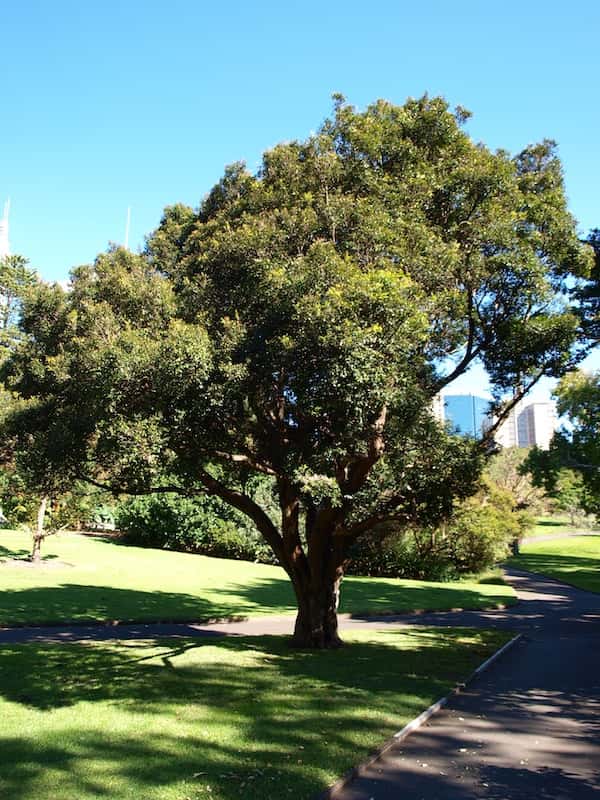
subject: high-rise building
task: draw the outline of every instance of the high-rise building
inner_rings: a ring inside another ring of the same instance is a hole
[[[495,441],[501,448],[519,447],[519,429],[518,420],[520,412],[521,404],[517,404],[509,413],[508,415],[495,431],[494,436]]]
[[[455,432],[464,435],[480,438],[490,424],[489,407],[489,401],[482,397],[470,394],[462,395],[446,395],[442,396],[443,416],[439,415],[445,421],[449,422]]]
[[[497,430],[495,434],[495,440],[501,447],[531,447],[536,446],[542,449],[548,449],[552,438],[557,427],[557,415],[555,402],[550,401],[532,402],[525,406],[522,402],[517,404]]]
[[[518,422],[519,426],[519,440],[520,446],[527,447],[534,445],[547,451],[557,426],[557,419],[556,404],[550,400],[546,402],[534,402],[525,407],[519,416]]]
[[[10,255],[9,234],[9,201],[7,201],[4,206],[3,215],[0,219],[0,258]]]

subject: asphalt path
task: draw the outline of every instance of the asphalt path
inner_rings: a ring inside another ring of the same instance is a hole
[[[494,627],[522,633],[522,639],[423,728],[391,749],[350,784],[335,793],[335,800],[464,800],[471,798],[508,800],[600,800],[600,596],[537,575],[509,569],[506,576],[516,589],[520,603],[503,610],[447,612],[361,618],[340,615],[341,629],[376,629],[412,625]],[[52,641],[58,642],[167,637],[209,637],[232,635],[290,634],[293,622],[292,616],[254,618],[243,622],[203,624],[138,624],[0,629],[0,646],[3,642]]]
[[[600,595],[587,592],[535,575],[510,570],[508,576],[519,596],[519,605],[500,613],[472,613],[422,616],[422,623],[481,625],[508,628],[523,633],[522,639],[464,692],[458,695],[422,729],[386,752],[380,760],[361,772],[361,776],[335,794],[335,800],[461,800],[476,798],[491,800],[592,800],[600,797]]]

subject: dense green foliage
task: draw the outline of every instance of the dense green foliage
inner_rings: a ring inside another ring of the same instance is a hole
[[[594,252],[594,263],[588,281],[579,289],[577,294],[581,304],[579,309],[584,333],[592,345],[597,345],[600,341],[600,229],[593,229],[586,240]]]
[[[545,488],[550,495],[555,497],[565,510],[573,503],[586,512],[596,514],[600,513],[600,372],[589,374],[579,371],[566,375],[559,383],[555,391],[558,402],[557,406],[559,415],[568,417],[569,426],[556,433],[547,452],[534,449],[527,460],[527,467],[532,474],[534,483]]]
[[[3,427],[2,439],[13,441],[22,468],[49,492],[82,477],[137,495],[157,489],[214,494],[250,517],[291,578],[299,606],[297,644],[335,645],[338,590],[350,546],[376,524],[437,525],[477,486],[485,445],[448,435],[431,417],[430,400],[478,359],[488,370],[496,398],[518,386],[524,392],[543,376],[558,375],[575,362],[579,320],[568,299],[573,276],[587,276],[593,259],[590,249],[580,243],[565,201],[561,168],[551,141],[531,146],[514,156],[473,143],[463,129],[464,109],[450,110],[444,99],[423,97],[399,107],[380,100],[361,113],[337,98],[333,117],[306,141],[282,144],[267,152],[255,176],[241,164],[230,166],[197,211],[180,206],[169,208],[140,256],[115,248],[74,273],[71,293],[43,285],[26,303],[21,324],[25,339],[4,372],[9,386],[23,398],[23,405]],[[276,522],[247,490],[250,475],[269,474],[276,484],[279,514]]]
[[[564,468],[559,471],[551,492],[554,508],[567,514],[572,525],[583,522],[590,504],[588,500],[588,494],[582,475],[573,470]],[[597,508],[596,503],[593,508]]]
[[[22,335],[17,324],[22,302],[27,295],[28,290],[36,284],[38,277],[34,271],[29,268],[27,260],[19,255],[8,255],[0,259],[0,363],[15,346]]]
[[[443,526],[415,528],[394,532],[380,543],[374,535],[366,536],[355,545],[350,571],[354,574],[378,575],[435,580],[453,579],[463,574],[482,572],[507,556],[512,542],[521,539],[532,522],[526,513],[515,508],[515,497],[488,481],[477,494],[461,502]]]
[[[217,498],[204,496],[189,498],[174,494],[156,494],[131,499],[119,505],[115,521],[126,543],[155,548],[162,548],[217,557],[274,563],[272,552],[255,529],[245,523],[242,516]]]

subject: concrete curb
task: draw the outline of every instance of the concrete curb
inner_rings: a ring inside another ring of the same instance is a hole
[[[355,778],[360,777],[389,750],[424,725],[427,721],[447,704],[454,696],[460,692],[476,679],[507,651],[523,638],[523,634],[517,634],[488,658],[462,683],[457,684],[452,691],[431,705],[418,716],[409,722],[399,731],[390,738],[365,761],[350,770],[331,786],[321,793],[315,796],[312,800],[335,800],[337,793],[342,789],[347,787]]]

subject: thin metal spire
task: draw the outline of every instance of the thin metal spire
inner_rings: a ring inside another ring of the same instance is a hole
[[[131,211],[131,207],[128,207],[127,212],[127,216],[125,233],[124,248],[129,250],[129,235],[130,231]]]

